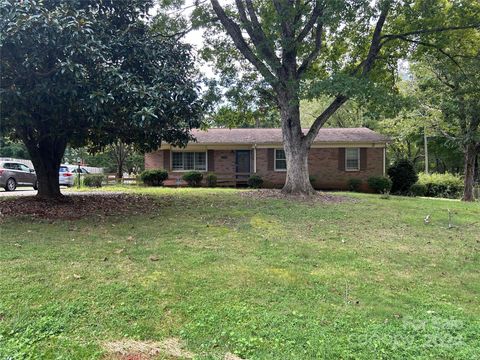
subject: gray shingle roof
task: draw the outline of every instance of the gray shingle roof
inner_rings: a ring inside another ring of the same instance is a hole
[[[282,143],[282,133],[280,128],[237,128],[233,129],[213,128],[206,131],[194,129],[191,134],[196,138],[198,144],[229,144],[233,143],[238,144],[259,144]],[[384,143],[388,141],[388,138],[367,128],[322,128],[315,139],[313,143],[350,142],[354,143],[359,142],[363,143],[367,142],[378,143]],[[309,129],[304,129],[305,135]]]

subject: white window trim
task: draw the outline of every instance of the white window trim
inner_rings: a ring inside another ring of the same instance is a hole
[[[346,148],[345,151],[345,160],[344,158],[345,164],[345,171],[350,172],[356,172],[360,171],[361,167],[361,159],[360,148],[353,148],[356,149],[357,150],[358,166],[356,169],[348,168],[347,165],[347,150],[352,148]]]
[[[285,150],[282,148],[275,148],[274,151],[274,171],[277,172],[285,172],[287,171],[286,167],[285,169],[277,169],[277,165],[276,167],[277,161],[277,150]],[[286,156],[285,158],[285,164],[286,162]],[[284,159],[279,159],[282,160]]]
[[[175,151],[170,151],[170,172],[189,172],[194,171],[201,172],[205,173],[208,172],[208,151],[182,150],[173,150]],[[189,170],[174,170],[173,167],[173,153],[204,153],[205,155],[205,170],[197,170],[193,169]]]

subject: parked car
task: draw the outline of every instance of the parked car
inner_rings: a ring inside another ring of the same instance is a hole
[[[79,171],[78,166],[74,166],[70,165],[68,167],[71,172],[77,174],[79,173]],[[90,174],[90,172],[84,168],[80,166],[80,174]]]
[[[14,191],[18,187],[25,186],[32,187],[36,190],[38,187],[37,177],[34,169],[31,169],[27,166],[21,163],[8,161],[0,163],[0,186],[5,188],[6,191]]]
[[[59,169],[59,185],[62,186],[72,187],[74,184],[75,178],[75,174],[70,170],[68,166],[64,165],[61,165]]]

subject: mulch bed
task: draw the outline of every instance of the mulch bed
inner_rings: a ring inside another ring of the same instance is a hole
[[[23,197],[6,199],[0,201],[0,219],[5,218],[24,217],[54,220],[58,219],[73,220],[91,216],[103,217],[106,216],[116,216],[124,214],[134,215],[137,214],[148,213],[159,208],[159,204],[151,197],[139,195],[123,194],[118,193],[116,194],[94,194],[82,195],[78,194],[66,196],[60,201],[43,200],[35,197]]]
[[[309,196],[284,194],[281,190],[277,189],[259,189],[257,190],[253,190],[241,192],[240,196],[247,198],[258,199],[276,199],[294,201],[300,202],[317,203],[330,203],[328,204],[337,203],[352,202],[356,202],[356,200],[349,197],[330,194],[324,192],[318,191],[313,195]]]

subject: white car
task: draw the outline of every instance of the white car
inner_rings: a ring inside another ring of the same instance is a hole
[[[74,185],[75,177],[75,173],[72,172],[68,167],[69,166],[61,165],[59,169],[59,185],[62,186],[72,187]]]

